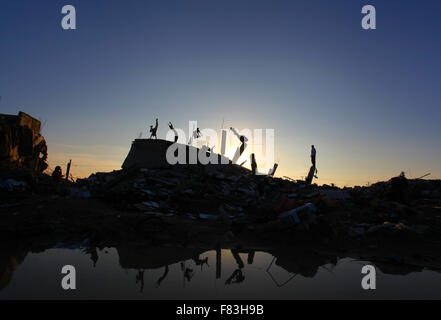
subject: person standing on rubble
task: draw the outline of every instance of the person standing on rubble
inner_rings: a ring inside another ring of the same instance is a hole
[[[257,171],[257,165],[255,157],[255,155],[253,152],[251,155],[251,163],[252,175],[256,175]]]
[[[314,168],[316,167],[316,150],[313,144],[311,147],[311,161]]]
[[[52,176],[53,180],[57,182],[61,181],[63,177],[62,172],[62,170],[60,166],[56,166],[54,172],[53,170]]]
[[[175,136],[174,137],[174,142],[175,144],[178,140],[178,134],[176,130],[171,122],[169,122],[169,125],[168,123],[170,129],[173,131]]]
[[[196,140],[202,136],[202,134],[199,128],[196,128],[196,130],[194,130],[192,135],[189,140],[188,144],[192,146],[193,140]]]
[[[156,137],[154,138],[157,139],[157,134],[158,124],[158,120],[156,117],[156,124],[154,128],[151,125],[150,128],[150,132],[151,134],[149,139],[152,139],[152,137]]]

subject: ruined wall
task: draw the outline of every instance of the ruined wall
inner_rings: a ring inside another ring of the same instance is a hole
[[[159,139],[136,139],[132,144],[131,148],[121,168],[127,169],[133,166],[138,166],[144,168],[162,168],[170,166],[167,161],[166,155],[168,147],[173,144],[172,142]],[[192,146],[185,145],[181,145],[185,151],[186,163],[191,163],[189,158],[190,152],[198,153],[199,149]],[[217,154],[214,154],[220,164],[223,160],[226,163],[232,163],[229,159]]]
[[[18,116],[10,115],[0,114],[0,166],[10,168],[27,170],[42,173],[47,167],[47,146],[44,138],[40,133],[41,125],[40,121],[23,112],[19,112]]]
[[[158,168],[165,167],[169,166],[166,159],[166,153],[167,149],[172,143],[168,141],[163,140],[143,139],[136,139],[132,144],[131,148],[121,168],[129,168],[136,165],[141,167],[148,168]]]

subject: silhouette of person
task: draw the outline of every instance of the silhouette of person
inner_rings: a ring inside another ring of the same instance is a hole
[[[157,138],[157,134],[158,124],[158,120],[156,117],[156,123],[155,127],[151,126],[150,127],[150,132],[151,134],[149,139],[152,139],[154,136],[156,140]]]
[[[257,164],[255,159],[255,155],[253,152],[251,155],[251,164],[252,174],[255,175],[256,175],[257,169]]]
[[[313,167],[316,167],[316,150],[313,144],[311,147],[311,160]]]
[[[63,176],[62,174],[62,170],[60,166],[56,166],[52,174],[52,176],[53,180],[57,182],[61,181]]]
[[[237,163],[237,162],[244,151],[247,145],[246,143],[248,140],[245,136],[241,135],[239,135],[237,131],[232,127],[230,127],[230,130],[232,130],[234,134],[238,137],[241,142],[241,146],[239,148],[236,152],[234,156],[232,161],[233,163]]]
[[[168,123],[170,129],[173,130],[175,136],[174,138],[174,142],[175,144],[178,140],[178,134],[176,130],[171,122],[169,122],[169,125]]]
[[[194,130],[192,135],[189,140],[188,144],[191,145],[192,145],[193,141],[193,139],[195,140],[201,137],[202,136],[201,132],[199,128],[196,128],[196,130]]]

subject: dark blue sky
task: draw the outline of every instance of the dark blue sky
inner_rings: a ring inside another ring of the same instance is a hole
[[[132,1],[112,0],[42,1],[2,0],[0,7],[0,109],[2,113],[15,113],[22,110],[46,122],[43,133],[49,144],[49,158],[52,166],[74,157],[80,173],[119,167],[132,141],[156,117],[160,118],[159,136],[164,137],[168,120],[186,130],[189,120],[198,120],[200,126],[219,129],[224,117],[226,126],[241,128],[274,128],[276,132],[276,159],[280,161],[280,174],[299,178],[307,172],[310,144],[317,145],[320,183],[355,184],[386,178],[403,170],[414,176],[432,172],[432,177],[441,177],[441,131],[440,127],[441,75],[441,1],[380,1],[336,0],[282,1],[276,0]],[[361,8],[367,4],[375,5],[377,12],[377,30],[366,31],[361,28]],[[61,27],[61,7],[73,4],[77,11],[77,30],[64,31]]]

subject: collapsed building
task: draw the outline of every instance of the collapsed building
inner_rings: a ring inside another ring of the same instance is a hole
[[[41,122],[22,111],[17,115],[0,114],[0,166],[13,169],[20,169],[33,172],[42,173],[48,166],[46,161],[48,155],[46,142],[44,138],[40,133],[41,127]]]

